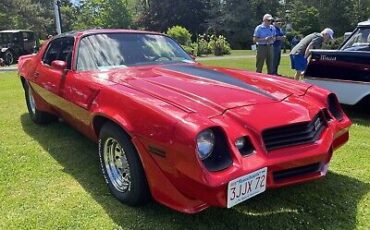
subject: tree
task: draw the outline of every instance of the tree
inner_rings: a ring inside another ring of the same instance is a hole
[[[78,10],[78,14],[77,21],[74,25],[75,28],[79,29],[94,28],[98,27],[107,28],[130,28],[132,24],[132,17],[130,12],[128,9],[128,5],[126,0],[86,0],[80,2],[80,6]]]
[[[2,0],[2,4],[0,4],[0,29],[29,29],[34,31],[39,37],[43,38],[50,34],[55,34],[55,30],[54,11],[53,1],[47,0]],[[64,26],[65,31],[71,29],[70,23],[73,19],[74,6],[67,0],[62,0],[62,18],[65,23]]]
[[[247,1],[243,0],[225,0],[227,1],[212,0],[210,4],[214,7],[209,14],[211,16],[207,21],[207,25],[217,34],[224,34],[234,48],[250,47],[252,43],[252,38],[255,27],[262,22],[262,18],[264,14],[269,13],[275,16],[279,9],[280,5],[278,0],[251,0]]]
[[[141,10],[140,15],[138,20],[138,24],[143,26],[146,29],[158,31],[163,32],[167,30],[167,28],[177,25],[183,26],[188,29],[194,34],[202,32],[204,30],[204,26],[205,20],[207,16],[206,9],[208,0],[177,0],[175,4],[173,0],[142,0],[138,2],[138,9]]]

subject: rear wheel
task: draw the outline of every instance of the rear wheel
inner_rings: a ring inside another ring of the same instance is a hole
[[[13,51],[7,50],[4,55],[4,62],[6,65],[10,65],[14,63],[14,54],[11,52]]]
[[[107,184],[111,192],[117,199],[126,204],[134,206],[145,204],[150,199],[150,194],[145,174],[138,154],[128,135],[126,135],[120,127],[108,121],[101,129],[99,137],[99,153],[101,168]]]
[[[28,110],[29,114],[31,118],[35,123],[42,124],[48,123],[54,120],[55,118],[56,117],[46,112],[40,111],[37,109],[36,104],[34,97],[34,93],[28,82],[25,82],[25,97]]]

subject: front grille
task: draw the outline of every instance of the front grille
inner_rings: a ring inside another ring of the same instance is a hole
[[[313,164],[289,169],[275,172],[273,174],[274,181],[280,181],[278,180],[288,179],[292,177],[301,176],[316,172],[318,172],[320,169],[320,163],[315,163]]]
[[[326,122],[323,118],[322,112],[320,113],[310,122],[305,122],[286,126],[265,130],[262,135],[265,146],[268,151],[279,148],[286,147],[303,144],[311,143],[315,141],[319,138],[326,126]]]

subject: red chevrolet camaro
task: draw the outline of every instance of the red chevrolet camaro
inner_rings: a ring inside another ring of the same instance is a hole
[[[240,70],[204,66],[194,61],[175,41],[163,34],[149,32],[121,30],[89,30],[80,32],[71,32],[56,36],[45,43],[37,54],[20,57],[18,66],[20,78],[24,88],[27,106],[31,119],[37,123],[47,123],[59,117],[91,139],[99,143],[98,148],[102,172],[112,194],[124,203],[131,205],[144,204],[151,197],[170,208],[187,213],[196,213],[210,206],[231,207],[263,192],[268,188],[275,188],[317,179],[326,175],[333,151],[348,141],[351,122],[342,110],[334,94],[312,85],[283,78]]]

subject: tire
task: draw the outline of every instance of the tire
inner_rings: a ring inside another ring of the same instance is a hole
[[[145,174],[138,154],[128,135],[125,134],[122,129],[113,123],[107,122],[101,129],[99,137],[99,158],[102,172],[109,189],[116,198],[123,203],[132,206],[142,205],[148,202],[150,198],[150,194]]]
[[[14,55],[11,50],[7,50],[4,54],[3,56],[4,58],[4,62],[6,65],[10,65],[14,63]]]
[[[24,86],[25,91],[25,95],[26,103],[29,114],[32,121],[38,124],[46,124],[56,119],[56,117],[46,112],[39,111],[36,106],[36,104],[34,98],[34,93],[32,89],[27,81],[25,81]]]

